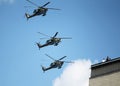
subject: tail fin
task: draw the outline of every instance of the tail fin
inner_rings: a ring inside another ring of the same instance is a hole
[[[45,67],[41,65],[43,72],[47,71],[46,70],[46,68]]]
[[[40,51],[41,45],[40,43],[36,43]]]
[[[27,21],[30,17],[30,15],[26,13],[25,14],[25,15],[27,19]]]

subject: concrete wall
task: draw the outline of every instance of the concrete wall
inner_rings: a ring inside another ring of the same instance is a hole
[[[116,72],[115,72],[108,74],[106,74],[102,76],[91,78],[90,79],[89,86],[120,86],[120,71]]]

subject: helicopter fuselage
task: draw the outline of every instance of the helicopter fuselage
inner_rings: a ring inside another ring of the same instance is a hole
[[[38,15],[44,14],[42,15],[45,16],[47,11],[49,10],[46,8],[39,7],[39,8],[34,10],[33,13],[33,14]]]
[[[56,61],[52,63],[51,62],[50,67],[55,68],[57,68],[57,66],[59,70],[62,66],[64,62],[62,61]]]
[[[54,43],[54,47],[55,46],[59,45],[57,44],[61,42],[61,38],[53,38],[51,39],[46,41],[46,43],[50,43],[48,44],[53,45]]]

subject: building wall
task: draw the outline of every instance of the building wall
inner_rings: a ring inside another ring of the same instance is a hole
[[[116,72],[115,72],[108,74],[106,74],[102,76],[91,78],[90,77],[90,81],[89,86],[120,86],[120,71]]]
[[[115,61],[113,62],[114,61],[103,62],[98,65],[93,66],[95,65],[93,65],[91,69],[92,69],[91,76],[91,78],[96,77],[97,77],[111,73],[115,72],[120,71],[120,60]]]
[[[91,76],[89,82],[89,86],[120,86],[120,57],[117,58],[109,60],[107,60],[104,62],[98,63],[91,66]]]

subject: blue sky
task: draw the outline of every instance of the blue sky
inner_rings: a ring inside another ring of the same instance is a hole
[[[66,60],[89,59],[93,62],[97,61],[99,62],[108,55],[112,58],[119,57],[120,55],[120,45],[119,47],[120,41],[119,39],[120,35],[120,1],[118,0],[62,0],[64,1],[58,0],[48,0],[52,3],[46,6],[56,8],[62,9],[60,11],[48,10],[46,17],[39,16],[32,18],[28,21],[26,19],[24,15],[26,11],[31,14],[34,8],[36,8],[25,0],[13,0],[11,3],[10,0],[0,0],[0,53],[0,69],[1,67],[0,76],[0,85],[3,86],[42,86],[40,85],[49,86],[53,86],[52,82],[56,77],[60,75],[64,68],[68,64],[65,64],[61,70],[54,69],[45,73],[43,73],[40,67],[41,64],[49,67],[49,64],[52,60],[48,58],[44,55],[46,53],[53,57],[57,59],[65,55],[68,57],[64,59]],[[36,32],[41,32],[46,34],[52,36],[57,32],[59,32],[57,36],[60,37],[73,37],[69,40],[63,40],[57,47],[53,46],[49,46],[44,48],[40,50],[38,48],[34,43],[39,41],[44,44],[45,40],[41,40],[38,38],[45,37]],[[42,5],[49,1],[45,0],[35,0],[33,1],[39,5]],[[33,7],[29,8],[23,8],[28,5]]]

